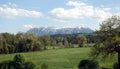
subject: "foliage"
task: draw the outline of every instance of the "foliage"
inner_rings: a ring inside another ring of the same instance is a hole
[[[85,36],[78,35],[76,38],[77,40],[78,45],[79,43],[79,47],[83,47],[83,46],[86,42],[87,40]]]
[[[0,33],[0,54],[7,54],[20,52],[24,52],[37,51],[45,50],[51,48],[49,49],[62,48],[67,48],[74,47],[73,45],[75,44],[81,46],[83,46],[86,42],[93,43],[94,41],[93,39],[94,35],[90,34],[76,34],[66,35],[68,34],[64,35],[51,35],[53,36],[48,35],[44,35],[40,37],[37,36],[33,34],[29,34],[17,33],[16,35],[8,33]],[[80,35],[80,39],[79,37]]]
[[[15,35],[7,33],[4,33],[0,34],[0,53],[9,54],[10,53],[23,52],[34,51],[41,50],[42,49],[42,45],[40,41],[39,42],[38,37],[33,34],[25,34],[19,33]]]
[[[100,54],[100,52],[103,56],[104,57],[105,57],[110,54],[117,52],[117,50],[119,46],[120,42],[120,38],[119,34],[120,30],[120,18],[119,18],[115,16],[111,18],[110,18],[102,23],[100,26],[100,30],[98,31],[96,31],[97,37],[98,37],[97,40],[98,38],[97,42],[94,47],[93,50],[92,54],[95,55],[95,56]]]
[[[97,57],[100,55],[104,58],[108,57],[110,55],[114,55],[116,52],[118,55],[118,63],[120,68],[120,17],[118,16],[114,16],[110,18],[103,22],[100,26],[100,30],[96,31],[97,39],[99,39],[95,41],[97,41],[93,48],[91,53],[92,57],[96,58]]]
[[[79,69],[98,69],[99,65],[97,61],[93,60],[81,60],[78,66]]]
[[[24,55],[18,54],[17,53],[14,57],[13,61],[16,63],[21,64],[23,64],[25,62],[25,58]]]

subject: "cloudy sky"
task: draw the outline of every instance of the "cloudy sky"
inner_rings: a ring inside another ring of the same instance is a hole
[[[83,27],[88,27],[94,30],[99,28],[99,24],[106,19],[114,15],[120,15],[120,0],[0,0],[0,33],[7,32],[12,33],[16,33],[20,31],[24,32],[32,28],[39,27],[56,27],[60,28],[65,27],[74,27],[78,26]]]

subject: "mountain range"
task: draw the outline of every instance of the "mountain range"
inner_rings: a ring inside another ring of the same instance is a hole
[[[33,28],[27,31],[26,33],[28,33],[32,34],[32,33],[38,36],[41,36],[46,34],[50,35],[63,34],[70,34],[83,33],[93,33],[94,31],[92,29],[84,27],[71,27],[61,28],[47,27],[41,27],[39,28]]]

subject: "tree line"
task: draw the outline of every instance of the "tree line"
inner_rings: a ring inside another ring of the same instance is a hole
[[[22,33],[12,34],[5,32],[7,33],[1,33],[0,36],[0,54],[7,54],[11,53],[24,52],[35,51],[39,51],[44,50],[49,48],[53,49],[58,48],[65,48],[74,47],[74,44],[79,45],[79,47],[81,47],[86,43],[92,43],[94,42],[93,37],[93,35],[79,35],[81,34],[75,35],[59,35],[55,36],[57,35],[52,36],[48,35],[44,35],[40,37],[37,36],[33,34],[26,34],[28,33],[24,34]]]

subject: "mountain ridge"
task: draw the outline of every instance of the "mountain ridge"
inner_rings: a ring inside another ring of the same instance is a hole
[[[61,34],[70,34],[83,33],[91,33],[95,32],[91,29],[86,27],[71,27],[61,28],[47,27],[41,27],[37,28],[33,28],[27,31],[26,33],[32,34],[32,33],[38,36],[46,35],[46,34],[50,35]]]

